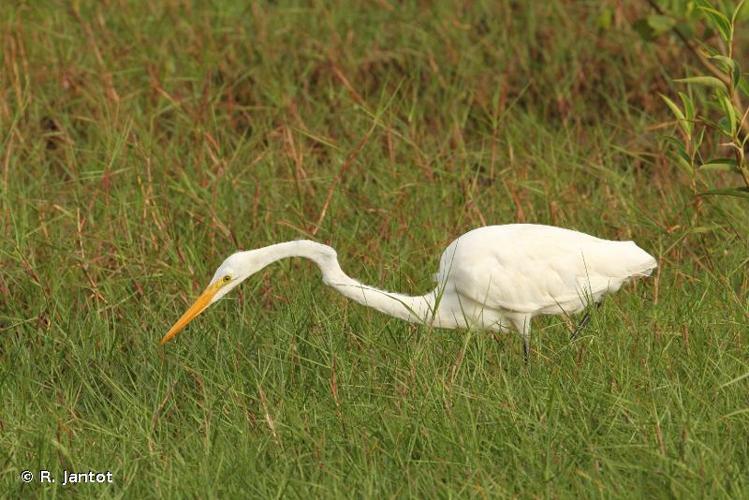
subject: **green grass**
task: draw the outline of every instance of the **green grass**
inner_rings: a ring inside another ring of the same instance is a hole
[[[436,2],[428,15],[420,7],[385,1],[351,7],[344,2],[306,7],[279,2],[246,7],[240,2],[107,3],[108,7],[50,2],[3,2],[0,8],[0,389],[0,491],[10,497],[52,496],[155,497],[398,497],[749,497],[749,276],[749,215],[745,199],[707,198],[696,204],[688,179],[666,158],[661,140],[670,118],[657,93],[674,93],[667,75],[682,76],[689,59],[674,39],[645,45],[628,25],[645,6],[625,3],[605,30],[598,21],[607,3],[555,2]],[[266,270],[212,308],[165,348],[157,342],[206,283],[226,254],[289,239],[313,237],[336,247],[344,270],[366,282],[405,293],[427,291],[441,251],[454,237],[478,225],[521,221],[555,224],[613,239],[633,239],[659,259],[658,274],[609,298],[574,344],[560,318],[536,319],[531,364],[525,367],[519,337],[413,327],[349,302],[321,284],[318,271],[309,262],[285,261]],[[61,471],[113,471],[112,485],[22,484],[18,475],[23,469]],[[708,182],[729,183],[723,173]]]

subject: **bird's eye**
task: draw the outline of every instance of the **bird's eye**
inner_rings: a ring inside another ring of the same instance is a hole
[[[222,278],[223,283],[229,283],[227,282],[231,281],[231,277],[228,275],[227,275]]]

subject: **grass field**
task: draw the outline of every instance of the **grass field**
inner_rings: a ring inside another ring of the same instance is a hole
[[[630,25],[647,7],[646,2],[434,2],[304,3],[194,2],[11,2],[0,4],[0,496],[15,497],[352,497],[749,498],[749,204],[740,198],[693,196],[691,181],[667,156],[663,138],[674,127],[659,94],[675,95],[672,79],[691,73],[693,61],[674,38],[645,44]],[[537,318],[530,365],[524,366],[520,338],[411,326],[350,302],[322,284],[317,269],[307,261],[284,261],[265,270],[191,324],[175,341],[161,348],[157,342],[206,284],[225,255],[288,239],[310,238],[336,246],[344,270],[364,282],[406,293],[426,292],[443,247],[460,234],[479,225],[526,221],[560,225],[611,239],[633,239],[660,261],[657,274],[617,293],[595,312],[583,335],[573,343],[560,318]],[[60,485],[63,472],[112,471],[113,484]],[[728,173],[705,178],[706,187],[730,183]],[[39,469],[51,470],[57,484],[39,483]],[[23,469],[37,474],[29,485],[18,478]]]

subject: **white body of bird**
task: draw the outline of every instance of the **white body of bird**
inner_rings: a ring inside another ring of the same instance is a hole
[[[335,250],[327,245],[305,240],[285,242],[231,255],[218,269],[205,291],[162,339],[162,343],[169,341],[195,317],[245,279],[275,261],[289,257],[303,257],[313,261],[321,270],[324,282],[352,300],[403,320],[441,328],[474,328],[495,331],[506,331],[512,326],[523,336],[526,358],[529,350],[531,318],[541,314],[574,314],[601,300],[605,294],[615,292],[626,282],[634,278],[649,275],[657,266],[655,259],[631,241],[610,241],[572,230],[536,224],[509,224],[477,228],[455,239],[442,254],[434,290],[423,295],[413,296],[386,291],[360,283],[342,271]]]

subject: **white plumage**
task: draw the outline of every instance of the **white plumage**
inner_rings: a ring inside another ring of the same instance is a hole
[[[296,256],[305,257],[316,263],[322,272],[324,282],[353,300],[404,320],[444,328],[477,328],[495,331],[506,331],[511,324],[523,336],[526,359],[529,348],[531,319],[538,314],[573,314],[602,299],[605,294],[615,292],[627,281],[637,277],[649,275],[657,266],[655,259],[631,241],[622,242],[600,239],[580,232],[551,226],[528,224],[510,224],[482,227],[465,233],[450,244],[441,256],[436,288],[425,295],[411,296],[381,290],[361,283],[351,278],[341,270],[335,250],[328,246],[310,241],[293,241],[233,254],[219,267],[207,289],[162,339],[162,344],[171,339],[195,317],[245,279],[276,260]]]
[[[657,266],[655,259],[631,241],[615,241],[600,239],[584,233],[551,226],[528,224],[511,224],[478,228],[459,237],[448,246],[440,259],[440,269],[436,277],[438,288],[442,287],[444,300],[449,309],[461,311],[454,319],[454,326],[478,326],[485,329],[503,331],[510,322],[524,338],[524,346],[527,353],[530,336],[530,322],[533,317],[542,314],[574,314],[601,300],[605,294],[616,292],[627,281],[640,276],[648,276]],[[450,321],[443,321],[444,326],[451,327]]]
[[[631,241],[621,242],[600,239],[580,232],[556,227],[530,224],[512,224],[484,227],[468,232],[450,244],[441,257],[437,282],[452,283],[456,292],[476,302],[495,309],[533,314],[560,313],[560,306],[565,312],[574,313],[585,307],[590,297],[598,301],[603,294],[617,291],[627,279],[648,274],[657,266],[655,259]]]

